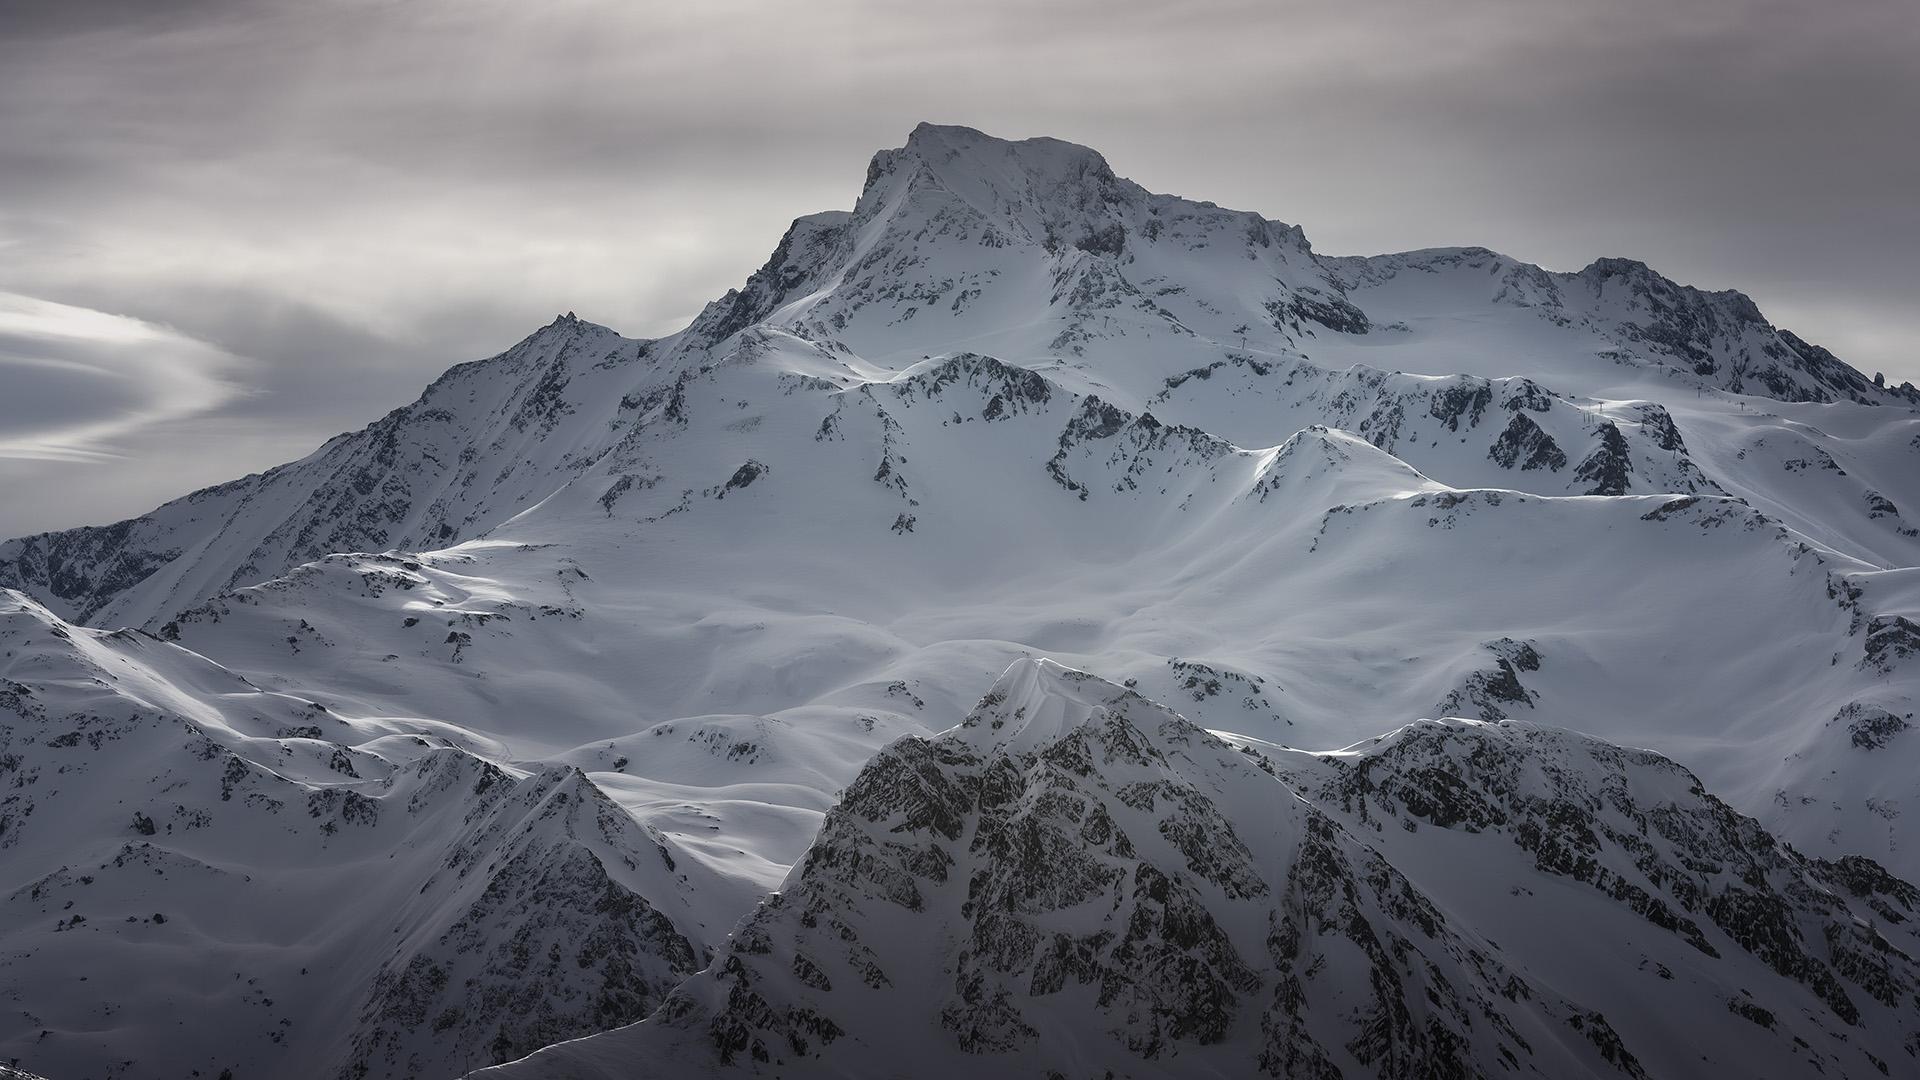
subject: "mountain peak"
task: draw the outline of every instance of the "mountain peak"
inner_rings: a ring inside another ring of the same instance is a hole
[[[579,317],[574,311],[567,311],[541,326],[523,339],[523,343],[558,336],[568,336],[589,333],[600,333],[611,334],[616,333],[609,328]]]
[[[1009,665],[957,730],[965,739],[983,747],[1023,750],[1047,743],[1101,715],[1129,695],[1123,688],[1045,657],[1023,657]]]
[[[1336,499],[1343,503],[1366,502],[1408,494],[1447,490],[1446,485],[1435,482],[1403,460],[1348,431],[1321,425],[1312,425],[1295,433],[1279,446],[1267,452],[1250,494],[1257,500],[1296,503],[1306,499],[1321,503]]]
[[[1115,175],[1102,155],[1086,147],[1052,138],[1004,140],[967,127],[921,124],[911,132],[903,148],[882,151],[874,156],[856,214],[872,214],[893,201],[904,185],[909,191],[937,192],[965,204],[976,212],[1036,238],[1065,222],[1101,220],[1113,217],[1118,206],[1146,198],[1145,190]]]
[[[1619,257],[1601,257],[1594,260],[1579,272],[1581,276],[1603,280],[1610,277],[1621,276],[1640,278],[1657,276],[1645,262],[1639,260]]]
[[[1615,278],[1624,279],[1637,291],[1657,294],[1698,298],[1699,302],[1720,305],[1740,321],[1757,324],[1765,321],[1753,299],[1738,290],[1707,290],[1681,284],[1653,269],[1643,261],[1618,257],[1603,257],[1595,260],[1579,272],[1578,276],[1601,285]]]
[[[966,158],[976,162],[1011,161],[1032,172],[1071,171],[1112,175],[1110,167],[1102,155],[1088,147],[1049,137],[1036,137],[1018,140],[1002,139],[963,125],[940,125],[922,122],[911,131],[903,149],[930,163],[944,163]]]

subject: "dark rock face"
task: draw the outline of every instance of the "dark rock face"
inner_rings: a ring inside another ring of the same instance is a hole
[[[1440,716],[1461,716],[1490,721],[1506,720],[1512,708],[1531,709],[1537,695],[1521,683],[1520,673],[1538,671],[1541,665],[1540,655],[1532,644],[1503,638],[1485,643],[1485,648],[1494,655],[1494,668],[1471,673],[1435,707]]]
[[[1470,428],[1478,425],[1493,397],[1491,385],[1479,379],[1461,385],[1449,387],[1435,394],[1429,406],[1429,415],[1443,423],[1449,431],[1458,432],[1463,425]]]
[[[1352,822],[1417,822],[1450,830],[1501,835],[1528,855],[1536,871],[1588,886],[1707,957],[1720,958],[1732,944],[1776,976],[1804,987],[1827,1010],[1822,1023],[1840,1031],[1862,1027],[1868,1002],[1904,1012],[1920,982],[1911,923],[1920,894],[1866,859],[1848,859],[1841,865],[1806,859],[1703,791],[1689,772],[1656,755],[1613,747],[1564,732],[1516,727],[1466,728],[1423,722],[1397,733],[1355,764],[1335,760],[1337,778],[1309,791],[1309,796]],[[1672,801],[1647,802],[1634,794],[1664,788],[1676,794]],[[1844,1056],[1827,1064],[1858,1071]],[[1755,1020],[1752,1005],[1733,1010]],[[1916,1046],[1911,1029],[1897,1041]]]
[[[1602,258],[1573,277],[1606,302],[1626,305],[1631,312],[1624,326],[1629,343],[1709,384],[1738,393],[1761,394],[1786,401],[1920,404],[1920,392],[1909,385],[1889,390],[1840,360],[1829,351],[1770,325],[1750,298],[1736,291],[1707,292],[1675,283],[1633,259]]]
[[[1297,329],[1302,321],[1311,322],[1338,332],[1359,335],[1368,334],[1373,327],[1364,312],[1344,297],[1335,295],[1318,296],[1304,291],[1275,312],[1276,319],[1283,319]]]
[[[1920,625],[1901,615],[1883,615],[1874,617],[1868,624],[1864,647],[1863,667],[1887,674],[1920,652]]]
[[[1496,442],[1489,448],[1488,457],[1504,468],[1518,468],[1524,471],[1543,469],[1556,471],[1565,467],[1568,460],[1566,455],[1552,438],[1524,413],[1516,412]]]
[[[1875,401],[1880,399],[1868,389],[1869,380],[1860,372],[1824,348],[1806,341],[1790,331],[1778,330],[1778,335],[1788,354],[1768,353],[1769,357],[1781,363],[1766,373],[1761,383],[1785,400],[1820,400],[1807,392],[1791,386],[1791,371],[1799,371],[1840,399]],[[1871,380],[1872,391],[1884,391],[1888,397],[1910,406],[1920,404],[1920,392],[1910,382],[1887,388],[1883,378]]]
[[[443,914],[439,938],[429,947],[397,954],[377,972],[360,1011],[360,1025],[341,1077],[421,1075],[440,1071],[449,1059],[484,1056],[490,1064],[511,1060],[555,1042],[638,1021],[653,1011],[677,981],[703,965],[701,954],[649,900],[612,878],[593,846],[579,842],[588,835],[632,857],[652,857],[655,845],[635,823],[577,771],[553,770],[502,793],[501,812],[461,842],[447,868],[462,874],[484,854],[489,874],[484,890],[457,912]],[[566,823],[559,831],[529,828],[529,820]]]
[[[1622,495],[1628,491],[1632,481],[1632,461],[1624,438],[1613,422],[1603,422],[1596,433],[1601,444],[1583,460],[1575,471],[1576,481],[1589,485],[1584,493],[1591,495]]]
[[[1088,228],[1073,245],[1082,251],[1111,256],[1118,256],[1124,252],[1126,231],[1124,225],[1119,222],[1112,222],[1098,229]]]
[[[755,460],[749,460],[741,465],[724,484],[712,496],[717,499],[724,499],[728,492],[745,489],[769,471],[769,466]]]
[[[1912,714],[1903,716],[1864,702],[1853,702],[1842,708],[1829,724],[1845,726],[1852,747],[1863,750],[1877,750],[1885,748],[1893,738],[1912,726]]]
[[[1633,988],[1592,989],[1594,1001],[1563,998],[1495,943],[1500,927],[1470,927],[1396,867],[1390,856],[1431,828],[1459,837],[1481,868],[1505,865],[1530,888],[1571,887],[1666,947],[1664,962],[1641,964],[1644,979],[1706,978],[1722,1015],[1806,1060],[1808,1073],[1854,1071],[1920,1033],[1908,1004],[1920,979],[1907,934],[1889,940],[1859,916],[1900,924],[1920,911],[1920,892],[1866,860],[1805,860],[1720,803],[1665,758],[1526,726],[1424,722],[1331,758],[1230,745],[1126,690],[1043,662],[1020,662],[953,732],[892,743],[849,787],[789,884],[744,922],[712,969],[675,990],[647,1023],[584,1043],[551,1049],[507,1070],[507,1076],[607,1076],[587,1061],[618,1061],[641,1074],[841,1075],[911,1056],[917,1076],[960,1077],[1012,1060],[1040,1075],[1233,1075],[1304,1076],[1666,1076],[1631,1033],[1662,1022],[1641,1012]],[[1532,647],[1503,639],[1489,645],[1509,671],[1540,666]],[[1786,1012],[1781,993],[1811,1006]]]
[[[1685,453],[1685,445],[1680,431],[1666,408],[1653,402],[1640,406],[1641,424],[1644,430],[1650,434],[1656,446],[1661,449],[1677,453]]]
[[[106,599],[136,585],[181,554],[177,548],[136,546],[134,538],[145,518],[99,527],[88,527],[21,538],[0,545],[0,584],[72,606],[76,619],[85,621]]]

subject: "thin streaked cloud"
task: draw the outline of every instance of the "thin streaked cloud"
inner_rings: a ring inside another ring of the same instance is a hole
[[[157,426],[214,410],[241,395],[234,378],[241,373],[241,361],[228,352],[159,325],[103,312],[0,291],[0,387],[0,458],[61,462],[96,462],[123,459],[123,441]]]

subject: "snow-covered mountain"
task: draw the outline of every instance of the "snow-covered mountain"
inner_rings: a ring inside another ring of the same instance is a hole
[[[180,499],[136,520],[0,544],[4,613],[0,945],[8,958],[0,1057],[52,1075],[453,1075],[669,1009],[646,1025],[531,1059],[541,1069],[632,1037],[695,1059],[734,985],[822,932],[766,893],[814,889],[888,966],[942,971],[945,983],[857,1010],[791,971],[764,999],[845,1032],[839,1052],[791,1019],[742,1021],[747,1043],[831,1070],[920,1030],[950,1069],[1031,1027],[1064,1075],[1245,1068],[1262,1053],[1364,1076],[1410,1054],[1449,1055],[1473,1070],[1711,1075],[1746,1069],[1782,1044],[1837,1076],[1920,1052],[1880,989],[1909,982],[1920,775],[1920,391],[1884,387],[1764,318],[1745,296],[1687,289],[1625,259],[1556,274],[1477,248],[1329,258],[1292,225],[1140,189],[1081,146],[925,125],[874,161],[854,209],[798,219],[762,269],[672,337],[636,342],[568,314],[497,357],[453,368],[414,403],[291,464]],[[877,841],[910,888],[946,896],[967,875],[1015,876],[1010,851],[970,846],[997,811],[968,786],[1005,769],[1038,801],[1048,858],[1119,882],[1112,911],[1061,902],[1021,924],[1076,936],[1061,991],[1026,1001],[1035,953],[968,961],[977,918],[943,908],[904,922],[818,861]],[[1051,762],[1096,713],[1149,725],[1155,764],[1105,758],[1073,788],[1133,839],[1131,855],[1053,820]],[[1239,896],[1174,856],[1158,809],[1115,809],[1152,772],[1258,856]],[[1235,964],[1156,938],[1117,958],[1145,872],[1216,920]],[[1330,913],[1276,905],[1306,887],[1334,890],[1389,942],[1390,964],[1358,941],[1280,956],[1265,945],[1269,916],[1318,939]],[[1088,990],[1152,948],[1175,970],[1225,979],[1206,1022],[1162,1013],[1164,986]],[[952,727],[1011,663],[1044,655],[1090,675],[1019,663],[1008,685],[1061,715],[1017,738]],[[884,841],[863,809],[919,798],[935,782],[971,792],[949,809],[963,831]],[[1575,928],[1595,926],[1593,972],[1553,957]],[[954,860],[938,890],[894,841]],[[1412,1025],[1362,1036],[1353,1018],[1381,1008]],[[1628,942],[1668,980],[1614,971]],[[1713,1030],[1712,1068],[1675,1040]]]
[[[1920,892],[1862,859],[1833,864],[1803,857],[1707,793],[1687,771],[1659,756],[1516,722],[1423,721],[1332,755],[1315,755],[1242,739],[1231,744],[1120,687],[1042,660],[1016,662],[959,726],[934,739],[906,738],[886,747],[857,777],[786,884],[736,929],[722,955],[640,1025],[558,1046],[481,1076],[574,1078],[718,1075],[971,1077],[997,1068],[1033,1076],[1526,1076],[1849,1075],[1909,1066],[1920,1041],[1914,923]]]
[[[1655,490],[1687,489],[1684,445],[1669,411],[1692,400],[1716,415],[1741,399],[1700,396],[1710,387],[1759,396],[1772,403],[1843,402],[1920,406],[1920,390],[1879,388],[1826,351],[1770,326],[1746,296],[1684,288],[1627,259],[1601,259],[1577,274],[1554,274],[1481,249],[1448,249],[1362,259],[1317,256],[1298,227],[1148,191],[1115,176],[1096,152],[1047,139],[1007,143],[966,129],[922,125],[901,149],[877,154],[855,210],[800,218],[745,287],[712,304],[682,333],[656,341],[631,341],[567,315],[495,359],[454,367],[415,403],[290,465],[193,494],[130,522],[23,538],[0,549],[7,584],[48,596],[66,617],[149,625],[188,601],[339,551],[429,548],[479,535],[591,471],[650,419],[683,420],[675,404],[704,368],[760,350],[770,366],[850,387],[894,379],[923,359],[973,351],[1044,373],[1123,408],[1201,427],[1247,447],[1274,445],[1310,417],[1358,431],[1385,448],[1484,424],[1492,393],[1500,398],[1494,424],[1468,443],[1458,483],[1497,478],[1526,491],[1615,493],[1637,480]],[[1773,448],[1759,463],[1714,462],[1740,494],[1774,494],[1770,466],[1799,457],[1822,469],[1833,447],[1793,424],[1776,433],[1754,415],[1733,450]],[[1635,473],[1608,428],[1668,457]],[[1860,479],[1845,517],[1867,517],[1872,479]],[[1895,487],[1912,461],[1879,462]],[[1625,392],[1659,390],[1665,410]],[[1392,374],[1465,375],[1439,384]],[[1902,527],[1891,512],[1879,532]]]

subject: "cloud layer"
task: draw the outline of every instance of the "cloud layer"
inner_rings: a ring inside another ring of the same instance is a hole
[[[155,426],[210,410],[238,395],[230,379],[240,364],[230,353],[174,331],[130,318],[0,291],[0,387],[0,458],[70,462],[111,460],[123,457],[117,448],[123,440]]]
[[[1867,369],[1920,380],[1911,253],[1920,243],[1920,143],[1907,134],[1920,93],[1920,17],[1910,0],[1616,0],[1602,5],[1559,0],[982,1],[959,9],[864,0],[804,3],[448,0],[198,0],[166,4],[13,0],[0,62],[0,289],[138,318],[250,360],[246,395],[215,402],[197,425],[151,424],[142,454],[105,471],[66,463],[54,474],[0,466],[0,533],[146,509],[198,473],[208,431],[226,431],[222,476],[377,417],[450,363],[495,352],[565,309],[641,336],[670,332],[761,261],[792,216],[852,204],[868,157],[925,118],[1017,137],[1046,133],[1091,145],[1144,185],[1300,222],[1321,251],[1367,252],[1478,243],[1559,269],[1628,254],[1695,285],[1747,290],[1770,317]],[[38,366],[30,405],[0,405],[0,440],[132,384]],[[56,478],[68,500],[56,515],[40,495]]]

